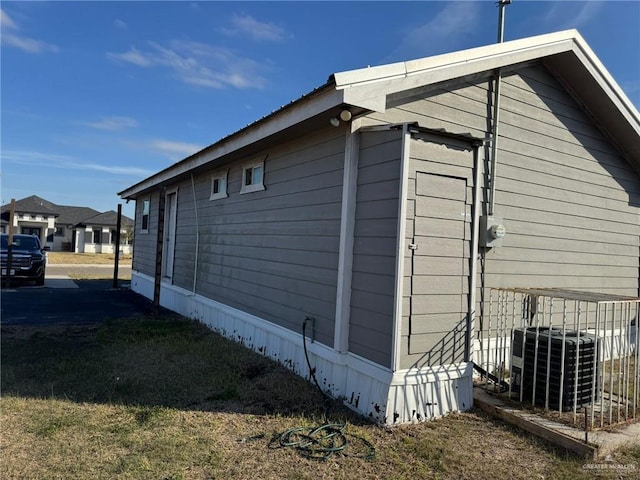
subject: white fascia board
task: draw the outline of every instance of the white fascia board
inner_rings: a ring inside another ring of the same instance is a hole
[[[307,99],[302,99],[299,104],[283,109],[216,143],[132,186],[117,194],[122,198],[133,198],[139,193],[160,184],[170,181],[174,178],[247,146],[257,142],[269,136],[285,130],[314,116],[322,113],[343,103],[343,93],[332,88],[328,88],[323,92],[319,93]]]
[[[382,112],[386,109],[386,95],[441,82],[536,59],[572,50],[575,38],[580,35],[574,30],[562,32],[492,45],[431,57],[383,66],[338,73],[334,75],[337,89],[345,92],[344,99],[346,103]]]
[[[575,40],[575,45],[574,52],[576,56],[610,99],[638,134],[640,137],[640,114],[633,104],[620,87],[583,38],[578,34]]]
[[[337,89],[346,89],[355,87],[360,85],[399,79],[425,71],[436,69],[447,69],[454,65],[470,63],[490,57],[512,54],[521,50],[538,49],[546,45],[570,42],[579,35],[575,29],[560,32],[474,48],[420,59],[336,73],[334,77]]]

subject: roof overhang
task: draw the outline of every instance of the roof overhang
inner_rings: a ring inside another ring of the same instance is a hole
[[[402,93],[461,78],[492,72],[498,69],[512,68],[535,61],[542,61],[547,68],[552,71],[618,147],[640,175],[640,114],[576,30],[568,30],[560,32],[522,39],[409,61],[336,73],[321,87],[223,139],[119,193],[122,198],[133,198],[142,192],[184,176],[203,167],[208,167],[240,151],[263,145],[280,134],[320,125],[320,119],[326,126],[326,118],[338,112],[340,106],[350,106],[359,112],[372,111],[384,112],[389,99]]]
[[[541,61],[571,93],[620,150],[640,175],[640,114],[576,29],[560,32],[512,41],[416,60],[338,73],[334,75],[336,89],[344,91],[344,103],[359,105],[375,111],[384,111],[388,97],[420,88],[499,69],[512,68],[535,61]]]
[[[310,125],[317,124],[314,119],[320,116],[328,116],[331,112],[338,113],[337,107],[342,104],[342,92],[338,91],[330,84],[326,84],[315,91],[234,133],[190,156],[119,193],[122,198],[134,198],[137,194],[175,179],[203,167],[209,166],[217,160],[221,160],[228,156],[257,144],[261,144],[280,133],[300,126],[306,123]],[[325,120],[324,125],[328,124]]]

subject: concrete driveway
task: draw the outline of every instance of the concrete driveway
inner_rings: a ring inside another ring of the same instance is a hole
[[[122,318],[132,316],[149,314],[153,311],[151,302],[145,298],[136,294],[130,290],[128,281],[119,281],[119,288],[114,289],[112,280],[71,280],[58,269],[48,268],[44,286],[36,287],[29,283],[17,283],[9,288],[3,287],[1,291],[0,322],[3,326],[12,325],[45,325],[98,323],[108,319]]]

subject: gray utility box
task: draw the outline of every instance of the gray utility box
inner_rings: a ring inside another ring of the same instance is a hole
[[[502,218],[490,216],[481,216],[479,226],[479,245],[482,247],[492,248],[502,246],[503,237],[506,235],[506,231],[503,220]]]

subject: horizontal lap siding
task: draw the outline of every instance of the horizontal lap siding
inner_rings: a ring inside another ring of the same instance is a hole
[[[332,347],[333,341],[345,137],[338,130],[329,130],[312,138],[308,137],[285,144],[246,159],[265,159],[264,180],[266,190],[241,195],[242,161],[194,177],[197,220],[200,232],[196,284],[196,293],[258,316],[299,333],[305,316],[315,317],[315,339]],[[193,288],[196,247],[196,214],[191,180],[180,184],[174,279],[174,283],[189,290]],[[228,170],[228,198],[209,201],[212,174]]]
[[[468,299],[469,268],[473,187],[473,153],[470,145],[427,135],[417,135],[412,142],[409,175],[405,239],[405,256],[403,312],[401,335],[401,367],[406,368],[450,364],[461,360],[464,349],[464,328]],[[413,251],[408,248],[409,243],[415,243],[418,249]]]
[[[471,213],[470,204],[473,197],[472,153],[468,151],[461,155],[457,149],[446,148],[445,143],[458,143],[452,140],[441,142],[439,138],[435,145],[428,142],[412,142],[406,218],[405,259],[400,353],[401,357],[400,368],[408,368],[451,363],[451,352],[460,352],[465,344],[460,342],[464,334],[457,329],[467,312],[461,312],[461,292],[463,301],[468,294],[468,282],[461,282],[460,277],[449,276],[437,277],[439,261],[434,257],[429,257],[431,276],[419,275],[419,279],[412,283],[411,255],[407,245],[413,241],[413,220],[416,210],[415,171],[467,179],[467,214]],[[417,122],[421,127],[445,130],[452,133],[469,134],[481,138],[486,138],[488,83],[484,80],[473,83],[461,81],[459,85],[438,89],[396,102],[383,113],[374,113],[369,116],[374,122],[390,123]],[[430,236],[419,238],[414,266],[421,272],[428,252],[437,250],[442,257],[460,256],[460,249],[445,237]],[[470,226],[467,222],[465,226],[465,239],[462,256],[456,270],[468,276]],[[436,312],[411,314],[412,302],[419,312],[425,302],[433,304]],[[459,148],[469,149],[469,142],[460,142]],[[437,208],[437,200],[431,199],[431,208]],[[451,292],[458,290],[452,301]],[[450,269],[450,262],[442,261],[448,264],[444,267]],[[416,300],[412,299],[412,288]]]
[[[539,67],[531,67],[504,78],[502,93],[498,178],[496,185],[496,215],[504,218],[507,234],[502,247],[488,251],[485,273],[486,285],[496,287],[558,287],[627,295],[638,295],[640,231],[640,179],[591,120],[547,71]]]
[[[351,305],[349,342],[349,351],[387,367],[391,365],[394,300],[398,218],[398,200],[400,181],[402,142],[400,131],[366,132],[361,133],[357,184]]]
[[[503,79],[495,216],[504,218],[507,234],[501,247],[487,251],[483,282],[486,287],[558,287],[626,295],[638,295],[640,235],[640,178],[591,119],[544,67],[536,65],[506,74]],[[490,129],[487,121],[489,82],[481,81],[461,83],[396,101],[383,113],[370,114],[370,119],[382,123],[418,122],[420,126],[487,137]],[[409,357],[409,319],[405,316],[402,323],[403,341],[401,347],[404,363]],[[456,164],[443,163],[431,167],[434,173],[457,176],[460,169]],[[447,284],[421,285],[421,292],[432,287],[433,295],[448,291]],[[482,184],[483,214],[487,211],[487,178]],[[433,336],[433,343],[439,340],[426,328],[420,327],[420,333]],[[489,147],[481,151],[487,165]],[[408,219],[414,205],[408,202]],[[405,300],[403,310],[409,307]]]
[[[134,244],[132,268],[137,271],[153,277],[155,274],[155,268],[157,237],[158,207],[159,193],[155,192],[152,194],[141,196],[136,199],[135,216]],[[142,220],[143,204],[146,199],[150,199],[149,225],[148,232],[144,234],[141,230],[142,226]]]

